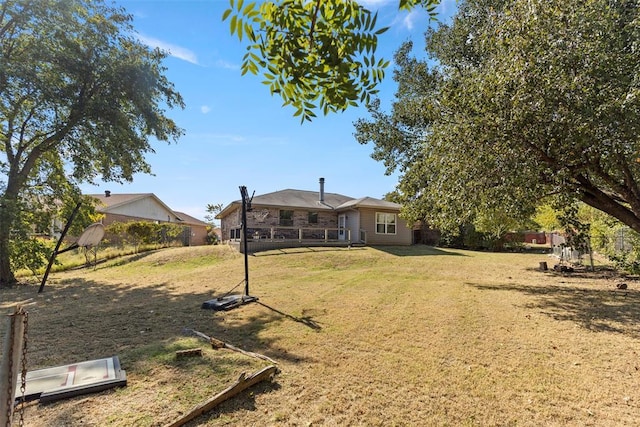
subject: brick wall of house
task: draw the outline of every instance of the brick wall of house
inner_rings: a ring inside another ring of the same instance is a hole
[[[207,230],[206,226],[189,225],[191,233],[190,246],[198,246],[207,244]]]
[[[222,240],[225,241],[230,239],[230,230],[235,229],[241,226],[241,207],[239,207],[221,219],[221,227],[220,225]]]
[[[295,229],[304,228],[337,228],[337,214],[332,211],[293,210],[293,225],[286,227]],[[265,232],[269,229],[274,228],[286,228],[280,225],[280,208],[253,206],[252,211],[247,213],[247,226],[250,231],[255,230],[261,230]],[[241,227],[241,208],[240,206],[233,212],[221,219],[221,224],[222,240],[230,240],[230,230]],[[318,212],[318,224],[309,224],[309,212]]]
[[[299,228],[333,228],[337,227],[337,214],[333,212],[306,210],[293,210],[293,223],[292,227]],[[281,227],[280,222],[280,213],[281,209],[277,208],[254,208],[252,212],[248,213],[248,217],[247,222],[248,228],[262,228]],[[318,212],[318,224],[309,224],[309,212]],[[241,224],[238,221],[238,226]]]

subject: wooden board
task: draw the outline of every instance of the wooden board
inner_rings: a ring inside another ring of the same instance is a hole
[[[221,403],[237,395],[246,389],[264,380],[272,380],[278,371],[277,367],[272,365],[264,368],[248,377],[243,373],[237,381],[226,389],[210,399],[198,405],[190,411],[165,426],[166,427],[180,427],[192,420],[210,411]]]

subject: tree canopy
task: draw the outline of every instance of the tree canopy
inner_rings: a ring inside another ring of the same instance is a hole
[[[398,191],[408,219],[424,219],[439,228],[453,230],[461,223],[477,222],[483,217],[492,216],[524,219],[530,217],[542,199],[552,196],[563,205],[578,199],[640,232],[640,146],[639,139],[640,117],[640,19],[638,2],[631,0],[469,0],[461,2],[452,23],[426,32],[427,59],[418,59],[411,55],[411,43],[404,44],[394,56],[398,67],[394,74],[399,88],[390,113],[385,113],[377,102],[369,109],[373,117],[356,122],[356,137],[360,143],[374,143],[373,157],[385,163],[388,173],[398,171],[401,175]]]
[[[34,225],[31,221],[25,221],[26,215],[44,205],[49,212],[57,210],[54,200],[60,203],[70,198],[79,199],[78,184],[100,177],[104,180],[131,181],[135,173],[148,173],[151,169],[143,156],[153,151],[150,141],[151,136],[160,141],[175,141],[183,132],[165,113],[164,108],[183,107],[183,100],[165,76],[162,63],[165,53],[148,48],[132,36],[131,17],[121,9],[107,6],[101,1],[77,0],[5,0],[0,7],[0,287],[15,281],[10,260],[16,242],[28,239]]]
[[[353,0],[276,0],[246,3],[242,0],[230,0],[230,8],[223,13],[223,20],[229,20],[230,32],[241,40],[248,39],[247,51],[243,58],[242,73],[262,74],[271,94],[279,94],[283,100],[283,105],[295,107],[295,116],[300,116],[302,121],[313,119],[318,108],[325,114],[344,110],[350,106],[369,103],[377,92],[376,86],[384,78],[384,71],[390,62],[375,56],[378,39],[388,28],[377,26],[377,15]],[[440,0],[398,0],[399,8],[406,11],[421,5],[433,16]]]

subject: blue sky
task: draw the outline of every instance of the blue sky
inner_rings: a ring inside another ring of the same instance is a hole
[[[114,4],[124,7],[132,15],[137,37],[146,44],[168,51],[170,56],[165,60],[166,75],[185,99],[185,110],[168,110],[167,114],[186,132],[176,144],[153,141],[155,153],[146,156],[155,176],[136,175],[133,183],[103,183],[82,186],[84,193],[102,193],[105,189],[115,193],[154,193],[173,209],[203,220],[207,203],[226,205],[240,198],[239,185],[245,185],[250,193],[261,194],[289,188],[318,191],[318,178],[325,177],[325,191],[356,197],[369,196],[379,198],[396,188],[397,176],[384,176],[384,166],[370,157],[373,147],[358,144],[354,137],[354,121],[369,117],[365,107],[352,108],[343,113],[320,116],[311,123],[302,124],[292,108],[283,108],[280,97],[271,97],[260,76],[241,76],[240,65],[245,49],[235,36],[230,36],[228,23],[221,20],[222,13],[229,5],[228,0],[118,0]],[[394,52],[404,40],[412,40],[416,48],[423,46],[424,33],[429,23],[428,15],[421,9],[408,14],[397,10],[398,0],[368,0],[365,4],[379,13],[378,24],[391,28],[379,38],[378,56],[391,60]],[[390,67],[380,88],[383,108],[389,109],[396,88]],[[455,11],[455,0],[444,0],[439,9],[440,20],[449,16]]]

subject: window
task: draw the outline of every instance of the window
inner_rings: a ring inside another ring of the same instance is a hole
[[[388,213],[376,213],[376,234],[396,234],[396,214]]]
[[[279,225],[282,226],[292,226],[293,224],[293,211],[289,210],[280,210],[279,217]]]
[[[309,212],[308,215],[308,223],[311,224],[318,224],[318,213],[316,212]]]

